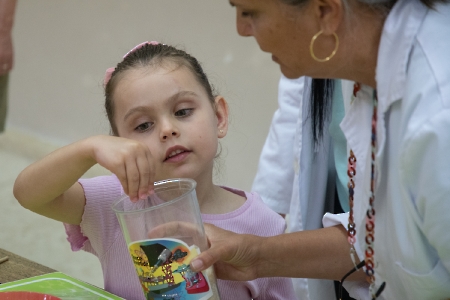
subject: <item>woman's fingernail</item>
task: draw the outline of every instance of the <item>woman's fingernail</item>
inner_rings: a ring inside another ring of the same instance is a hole
[[[190,265],[191,267],[194,271],[202,269],[203,267],[204,266],[202,261],[198,259],[193,259],[195,260],[191,261]]]

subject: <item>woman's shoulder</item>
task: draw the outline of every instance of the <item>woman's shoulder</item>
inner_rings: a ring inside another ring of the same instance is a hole
[[[434,84],[442,96],[442,100],[446,101],[445,105],[450,107],[450,62],[449,57],[450,39],[442,37],[450,37],[450,4],[437,5],[436,10],[430,10],[427,15],[416,37],[415,48],[421,48],[416,50],[416,56],[422,56],[423,60],[418,59],[415,61],[411,59],[411,63],[422,63],[422,68],[428,68],[429,72],[423,83],[429,82]],[[416,76],[421,77],[419,72]]]

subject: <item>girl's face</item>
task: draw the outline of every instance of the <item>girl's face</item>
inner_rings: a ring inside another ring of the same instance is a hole
[[[301,8],[284,4],[278,0],[229,0],[231,5],[236,8],[236,14],[237,30],[240,35],[245,36],[254,36],[262,51],[271,53],[274,61],[279,64],[282,72],[287,78],[296,78],[308,74],[310,69],[312,69],[313,61],[309,53],[309,42],[314,34],[319,30],[315,21],[311,16],[311,7],[307,4]]]
[[[148,146],[155,162],[155,168],[156,180],[180,177],[192,178],[199,181],[203,178],[212,178],[213,162],[217,152],[218,140],[226,135],[228,123],[228,112],[225,100],[221,97],[215,98],[216,108],[214,108],[204,89],[197,81],[193,74],[185,67],[175,68],[162,67],[135,69],[126,72],[116,86],[114,97],[115,114],[114,118],[119,136],[140,141]]]

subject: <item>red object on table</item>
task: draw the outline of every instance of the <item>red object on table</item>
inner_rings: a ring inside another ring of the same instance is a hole
[[[61,300],[60,298],[46,294],[38,293],[34,292],[18,291],[12,291],[8,292],[0,292],[0,300],[52,300]]]

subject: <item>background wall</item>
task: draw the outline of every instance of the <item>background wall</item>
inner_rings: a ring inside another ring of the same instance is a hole
[[[255,40],[238,36],[235,27],[235,11],[226,0],[133,0],[129,1],[109,0],[38,0],[19,0],[14,27],[15,66],[10,79],[10,102],[6,137],[0,143],[7,151],[0,161],[3,171],[0,180],[5,191],[1,193],[6,210],[0,211],[0,247],[14,252],[95,284],[101,285],[101,274],[96,258],[88,254],[76,253],[72,255],[65,239],[62,226],[56,222],[31,213],[18,206],[12,195],[12,184],[19,171],[40,155],[30,156],[18,163],[13,162],[19,148],[28,154],[36,149],[36,143],[22,143],[22,138],[28,136],[48,146],[39,148],[43,155],[53,148],[47,145],[61,146],[94,134],[108,134],[109,128],[103,109],[103,96],[102,83],[105,70],[118,62],[127,51],[140,42],[154,40],[182,47],[200,60],[214,85],[229,102],[231,113],[231,127],[227,137],[223,141],[222,163],[216,183],[249,190],[255,173],[260,152],[266,136],[272,115],[276,108],[277,85],[280,73],[277,65],[271,61],[270,54],[261,52]],[[27,242],[31,239],[42,244],[30,248]]]
[[[213,83],[229,102],[231,110],[231,130],[222,143],[224,147],[220,183],[249,190],[256,168],[258,159],[276,103],[277,87],[280,72],[277,65],[271,61],[270,55],[261,51],[253,38],[244,38],[237,35],[235,27],[235,11],[226,0],[207,1],[203,0],[134,0],[130,1],[108,0],[82,0],[72,1],[50,0],[28,1],[19,1],[14,31],[16,57],[16,65],[11,77],[9,126],[61,145],[95,134],[108,133],[109,126],[104,115],[102,83],[104,72],[109,66],[115,66],[125,53],[135,45],[146,40],[154,40],[182,47],[202,62]]]

